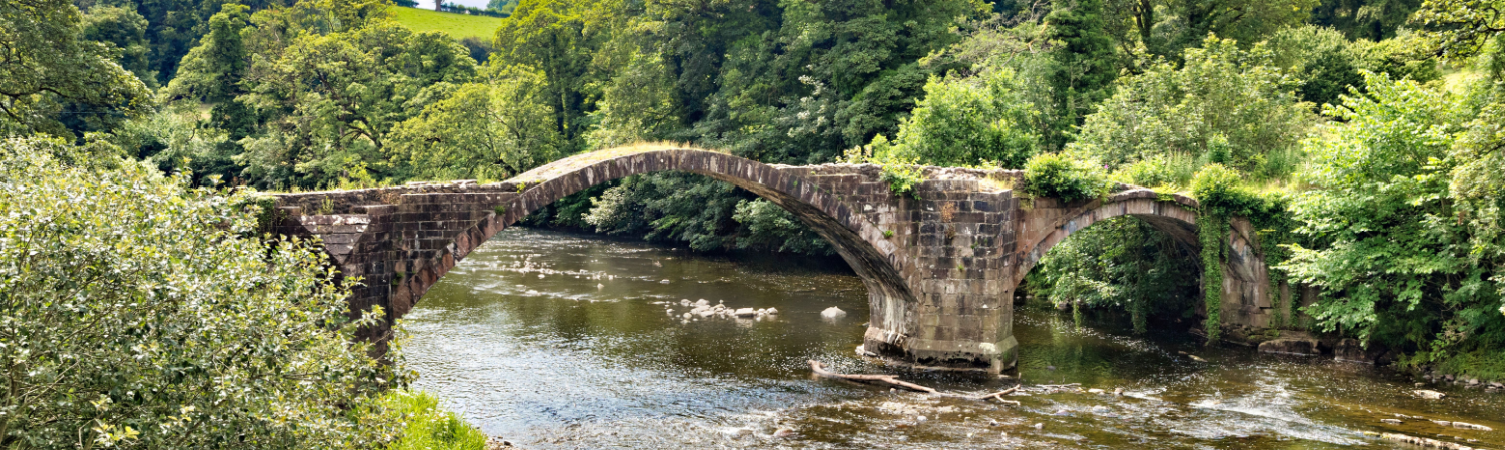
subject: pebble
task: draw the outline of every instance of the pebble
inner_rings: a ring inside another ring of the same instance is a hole
[[[769,315],[777,315],[778,311],[774,308],[768,308],[765,312]]]
[[[780,428],[774,432],[773,436],[777,438],[789,438],[794,436],[795,434],[794,430],[787,428]]]
[[[1043,428],[1043,423],[1037,423],[1032,427],[1038,430],[1044,429]]]
[[[1399,424],[1404,423],[1400,420],[1396,419],[1381,419],[1382,424],[1383,423],[1392,424]]]
[[[669,284],[670,282],[670,280],[665,279],[658,282],[661,284]]]
[[[1120,396],[1124,395],[1124,390],[1121,388],[1117,388],[1113,391],[1115,396]]]
[[[1105,394],[1106,392],[1105,390],[1096,388],[1091,388],[1093,389],[1088,389],[1087,393],[1096,394]]]

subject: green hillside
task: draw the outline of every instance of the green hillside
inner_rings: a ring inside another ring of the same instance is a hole
[[[492,38],[495,31],[500,25],[502,18],[451,13],[444,13],[423,9],[404,7],[393,7],[394,19],[400,23],[416,31],[437,31],[445,33],[457,39],[472,37],[488,40]]]

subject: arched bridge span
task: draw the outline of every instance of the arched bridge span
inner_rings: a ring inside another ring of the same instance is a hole
[[[693,172],[732,183],[784,207],[829,241],[862,279],[868,289],[871,318],[862,347],[868,352],[918,365],[996,372],[1015,364],[1017,344],[1012,334],[1013,290],[1048,247],[1094,221],[1125,214],[1142,216],[1176,236],[1194,236],[1194,200],[1180,198],[1162,202],[1147,190],[1127,190],[1105,201],[1062,203],[1049,198],[1021,202],[1010,188],[1022,177],[1018,171],[927,167],[913,198],[893,195],[876,165],[831,164],[807,166],[770,165],[714,151],[666,148],[603,150],[565,158],[501,182],[482,184],[469,180],[439,183],[415,182],[400,187],[277,195],[283,234],[320,237],[343,277],[361,277],[363,283],[353,287],[352,309],[382,306],[391,320],[401,317],[453,266],[488,239],[539,208],[590,186],[630,175],[669,170]]]

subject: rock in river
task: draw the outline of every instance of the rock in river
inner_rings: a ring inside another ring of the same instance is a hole
[[[1298,355],[1320,355],[1319,343],[1314,339],[1275,339],[1260,343],[1258,347],[1258,352],[1263,353],[1287,354]]]
[[[1440,392],[1429,390],[1414,390],[1413,393],[1419,397],[1426,399],[1440,399],[1446,396],[1446,394]]]
[[[741,308],[736,310],[734,314],[738,317],[753,317],[757,315],[756,309],[750,308]]]
[[[825,318],[833,318],[831,319],[842,317],[846,315],[846,312],[838,308],[833,306],[822,311],[821,316]]]

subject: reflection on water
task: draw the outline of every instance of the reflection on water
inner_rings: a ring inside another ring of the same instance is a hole
[[[1141,338],[1110,322],[1079,328],[1052,310],[1017,310],[1015,328],[1021,347],[1018,376],[1027,385],[1081,383],[1083,388],[1104,388],[1109,394],[1067,392],[1011,397],[1019,406],[926,396],[811,378],[806,360],[819,359],[835,371],[877,373],[887,369],[855,355],[868,316],[864,286],[844,268],[783,257],[706,258],[669,248],[562,233],[512,228],[488,242],[447,275],[404,320],[410,338],[403,349],[411,367],[419,372],[418,388],[430,390],[485,431],[529,448],[992,448],[1189,448],[1308,449],[1393,446],[1364,432],[1398,432],[1487,448],[1505,448],[1505,396],[1458,389],[1441,401],[1412,398],[1410,380],[1350,365],[1255,355],[1246,349],[1203,349],[1185,334],[1162,330]],[[684,321],[681,299],[742,308],[778,308],[779,314],[758,319],[706,318]],[[912,374],[914,381],[946,390],[982,393],[1013,385]],[[1496,431],[1462,430],[1408,418],[1398,425],[1379,422],[1399,414],[1488,425]],[[833,305],[850,313],[837,320],[822,319],[818,312]]]

